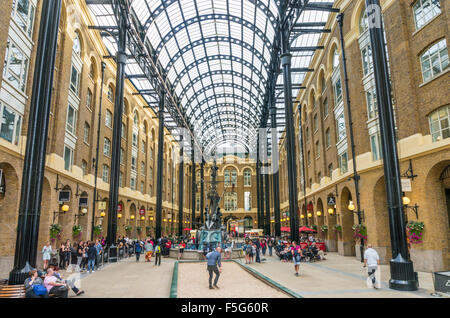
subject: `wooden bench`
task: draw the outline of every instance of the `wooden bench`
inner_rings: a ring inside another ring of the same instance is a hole
[[[1,285],[0,288],[0,298],[25,298],[25,294],[26,294],[25,290],[25,286],[21,285]]]

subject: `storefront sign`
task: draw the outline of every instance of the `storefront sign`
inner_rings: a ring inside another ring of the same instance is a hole
[[[313,204],[311,203],[307,205],[307,210],[309,211],[313,211],[314,209]]]
[[[411,180],[409,179],[403,178],[401,179],[402,191],[405,192],[412,192],[412,187]]]
[[[122,204],[118,204],[117,209],[118,212],[122,212],[123,206],[122,208]]]
[[[334,196],[330,196],[329,198],[328,196],[327,204],[332,206],[336,205],[336,200]]]
[[[98,209],[101,210],[106,210],[106,203],[105,201],[101,201],[99,202],[98,203]]]
[[[140,216],[145,215],[145,209],[141,208],[139,211],[139,214],[142,215]]]

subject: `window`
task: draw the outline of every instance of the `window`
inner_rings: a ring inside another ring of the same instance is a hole
[[[309,167],[311,163],[310,152],[309,150],[307,153],[307,163]]]
[[[244,186],[251,186],[251,171],[249,169],[245,169],[247,170],[244,170]]]
[[[450,104],[435,111],[429,115],[430,130],[432,137],[433,142],[450,137]]]
[[[150,167],[149,172],[149,180],[152,181],[153,181],[153,169],[154,168]]]
[[[347,152],[342,153],[344,154],[339,155],[339,164],[340,170],[342,174],[346,173],[348,170],[348,156]]]
[[[1,113],[0,122],[0,137],[15,145],[18,145],[21,131],[22,116],[13,110],[1,103],[0,104],[0,115]]]
[[[331,178],[332,178],[333,166],[333,165],[331,162],[328,166],[328,177]]]
[[[132,190],[136,190],[136,177],[132,176],[130,178],[130,187]]]
[[[363,75],[365,76],[373,72],[373,61],[372,56],[371,47],[369,44],[361,49],[362,62],[363,66]]]
[[[146,151],[146,142],[143,140],[142,139],[141,145],[141,149],[142,153],[144,153],[145,155]]]
[[[326,148],[329,149],[327,148],[331,147],[331,136],[329,127],[326,131],[325,136],[326,134],[325,138],[326,142]]]
[[[237,184],[237,174],[236,170],[233,169],[231,172],[231,182],[232,186],[236,186]]]
[[[112,103],[114,99],[114,94],[112,86],[110,86],[108,88],[107,97]]]
[[[112,115],[111,111],[107,110],[106,109],[105,124],[106,126],[110,128],[112,128]]]
[[[109,183],[109,166],[105,164],[103,166],[102,175],[102,179],[105,183]]]
[[[416,29],[419,29],[430,21],[434,17],[441,13],[441,9],[440,0],[417,0],[413,7],[414,18],[416,27]]]
[[[138,143],[138,138],[137,134],[133,132],[132,137],[132,146],[137,147]]]
[[[141,175],[144,176],[145,176],[145,170],[146,172],[145,166],[145,162],[141,162]]]
[[[124,163],[124,150],[122,147],[120,150],[120,164],[123,165]]]
[[[318,177],[317,181],[320,185],[320,183],[322,176],[320,171],[317,176]]]
[[[88,74],[91,79],[94,79],[95,74],[94,63],[91,63],[90,66],[89,70],[89,74]]]
[[[81,52],[81,44],[80,42],[78,33],[75,33],[75,36],[73,44],[73,49],[72,49],[74,54],[80,56]]]
[[[333,58],[333,70],[334,72],[337,68],[338,69],[340,61],[339,60],[339,55],[337,49],[337,48],[334,49]]]
[[[225,198],[224,205],[225,211],[235,211],[237,208],[237,193],[235,192],[225,192]]]
[[[119,177],[119,187],[123,187],[123,174],[124,173],[120,172]]]
[[[131,159],[131,170],[137,171],[136,170],[137,158],[134,156],[132,156]]]
[[[366,97],[368,116],[369,119],[373,119],[377,117],[378,117],[377,98],[376,93],[376,89],[374,85],[372,88],[367,91],[366,92]]]
[[[250,211],[252,207],[251,206],[251,192],[247,191],[245,192],[244,193],[244,210],[246,211]]]
[[[318,140],[315,144],[316,159],[320,158],[320,145]]]
[[[305,142],[308,142],[309,140],[309,127],[306,127],[305,136]]]
[[[90,129],[90,125],[86,122],[85,121],[84,128],[84,139],[83,137],[84,143],[86,143],[88,146],[89,144]]]
[[[110,157],[110,153],[111,143],[109,139],[105,137],[104,140],[104,145],[103,154],[108,157]]]
[[[11,39],[8,39],[5,57],[4,72],[4,79],[8,80],[10,84],[20,91],[25,92],[28,72],[29,59],[19,48]]]
[[[377,161],[381,159],[381,149],[380,136],[378,132],[377,134],[371,135],[370,138],[372,155],[372,159],[373,161]]]
[[[126,127],[125,123],[122,122],[121,133],[121,137],[125,139],[126,139],[126,133],[127,135]]]
[[[144,194],[145,192],[145,185],[143,181],[141,181],[140,188],[140,192]]]
[[[200,196],[200,193],[196,193],[196,211],[200,211],[200,198],[201,200]]]
[[[73,64],[71,70],[70,84],[70,88],[73,93],[77,95],[78,95],[79,89],[80,74]]]
[[[89,88],[87,91],[86,102],[86,107],[90,110],[92,111],[92,96],[93,98],[92,92]]]
[[[82,164],[81,165],[83,176],[87,174],[87,162],[84,160],[82,160]]]
[[[342,112],[341,114],[337,116],[336,121],[336,137],[338,142],[339,142],[344,139],[345,139],[346,135],[346,130],[344,113]]]
[[[149,156],[150,160],[153,160],[153,148],[150,148],[149,151]]]
[[[335,106],[339,104],[342,100],[342,89],[341,78],[339,77],[333,84],[333,90],[335,101]]]
[[[324,76],[322,74],[321,81],[321,87],[322,85],[321,89],[322,95],[326,89],[326,81]]]
[[[17,1],[13,1],[12,15],[14,18],[14,20],[25,33],[30,37],[32,36],[35,12],[35,7],[33,3],[29,0],[19,0]]]
[[[64,169],[68,171],[71,171],[73,162],[73,149],[67,146],[64,146]]]
[[[230,186],[230,172],[229,170],[225,170],[224,173],[224,182],[225,186]]]
[[[435,77],[447,69],[449,65],[448,50],[447,51],[446,39],[442,39],[442,40],[433,45],[421,55],[420,60],[422,69],[422,73],[424,82],[425,82]]]
[[[316,113],[313,118],[313,128],[315,134],[318,130],[318,116]]]
[[[70,133],[75,135],[76,133],[76,122],[77,112],[75,108],[71,105],[69,103],[67,111],[66,127],[66,131],[70,132]]]
[[[326,98],[323,103],[323,114],[324,118],[327,118],[329,114],[329,110],[328,101]]]

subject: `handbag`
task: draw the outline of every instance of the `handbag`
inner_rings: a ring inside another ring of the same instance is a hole
[[[47,293],[47,289],[42,285],[34,285],[33,287],[33,291],[36,295],[40,296],[41,295],[45,295]]]

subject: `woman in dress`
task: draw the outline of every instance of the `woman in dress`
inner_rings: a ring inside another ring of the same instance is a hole
[[[44,269],[45,271],[48,267],[49,260],[51,259],[52,248],[50,242],[46,242],[48,243],[43,247],[42,251],[43,255]]]

